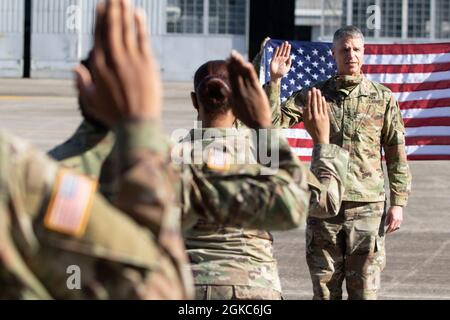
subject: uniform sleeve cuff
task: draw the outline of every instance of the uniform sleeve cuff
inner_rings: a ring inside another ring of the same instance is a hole
[[[333,144],[316,144],[313,149],[312,156],[313,160],[317,160],[321,158],[331,159],[336,157],[340,152],[342,152],[346,151],[337,145]]]
[[[390,206],[398,206],[405,207],[407,205],[407,201],[408,201],[407,197],[392,196],[390,200]]]
[[[166,154],[169,150],[169,143],[165,136],[161,132],[159,124],[155,121],[128,120],[121,123],[115,128],[115,132],[118,146],[123,154],[129,154],[138,151],[149,150],[159,154]]]

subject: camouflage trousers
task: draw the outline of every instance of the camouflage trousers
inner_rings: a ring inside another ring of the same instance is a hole
[[[339,214],[335,217],[327,219],[308,218],[306,232],[306,257],[313,285],[314,299],[342,299],[342,285],[345,278],[348,295],[348,299],[376,299],[380,284],[380,275],[385,265],[384,227],[385,217],[385,202],[367,203],[343,202]]]
[[[195,285],[195,295],[197,300],[281,300],[282,298],[281,293],[275,290],[271,289],[261,288],[252,286],[234,285]]]

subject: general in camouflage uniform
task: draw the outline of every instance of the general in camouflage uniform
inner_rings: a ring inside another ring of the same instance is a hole
[[[387,232],[395,231],[400,225],[402,218],[402,207],[406,206],[411,182],[405,149],[404,126],[399,106],[391,91],[382,85],[369,80],[360,73],[363,56],[363,35],[356,27],[345,27],[335,32],[333,43],[333,53],[338,66],[338,75],[314,85],[325,97],[330,109],[330,142],[341,146],[349,152],[350,156],[342,206],[338,216],[323,220],[312,217],[307,220],[307,260],[313,284],[315,299],[342,299],[342,283],[345,278],[349,299],[376,299],[380,283],[380,274],[385,265],[385,221],[388,226]],[[284,103],[280,106],[280,91],[279,83],[271,82],[268,89],[271,104],[278,109],[275,121],[282,127],[289,127],[301,121],[307,95],[308,89],[296,92]],[[390,208],[386,216],[385,203],[384,177],[381,159],[381,148],[384,149],[390,188]]]
[[[122,156],[122,184],[117,197],[117,206],[128,213],[125,214],[109,204],[95,192],[97,181],[63,168],[27,143],[4,132],[0,134],[0,188],[2,197],[0,203],[0,299],[184,299],[192,297],[191,273],[186,273],[186,259],[177,216],[173,215],[171,208],[174,197],[172,185],[176,177],[168,165],[169,150],[168,145],[153,124],[125,124],[118,132],[118,147]],[[75,287],[70,287],[71,267],[79,268],[79,280],[75,281]],[[154,223],[142,223],[142,217],[159,217],[158,229]],[[126,192],[132,188],[134,193]]]

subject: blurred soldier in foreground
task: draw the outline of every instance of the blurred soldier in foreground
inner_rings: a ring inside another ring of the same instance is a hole
[[[403,218],[403,208],[407,203],[411,182],[405,149],[404,126],[399,106],[392,92],[387,88],[364,77],[361,71],[364,53],[364,38],[360,30],[352,26],[340,28],[334,35],[332,52],[337,64],[337,74],[329,79],[314,85],[325,97],[330,109],[330,141],[349,151],[350,159],[341,211],[337,217],[321,220],[311,217],[307,223],[307,260],[313,284],[315,299],[342,299],[342,283],[345,278],[349,299],[376,299],[380,284],[380,275],[385,265],[385,234],[399,229]],[[268,88],[272,107],[278,115],[274,120],[283,127],[289,127],[303,120],[309,88],[296,92],[284,103],[280,106],[280,81],[289,68],[289,53],[272,61],[288,65],[278,72],[271,65],[271,78]],[[389,180],[390,194],[390,208],[385,212],[384,176],[381,158],[381,147],[384,150]]]
[[[186,258],[179,228],[178,216],[174,217],[171,207],[174,197],[172,186],[175,177],[169,166],[169,148],[159,130],[161,99],[161,85],[156,64],[149,46],[142,15],[132,12],[125,1],[111,1],[98,5],[94,55],[93,83],[86,68],[77,68],[78,84],[83,99],[88,102],[97,117],[115,129],[120,157],[120,184],[116,205],[128,214],[123,213],[108,204],[97,194],[95,181],[62,168],[25,142],[2,132],[0,136],[0,186],[1,190],[0,213],[0,298],[47,299],[53,298],[138,299],[183,299],[192,297],[190,274],[186,272]],[[137,35],[131,31],[133,18],[137,28]],[[80,274],[70,274],[74,270]]]
[[[227,65],[226,61],[209,61],[197,70],[194,79],[195,92],[190,95],[204,129],[194,129],[174,149],[180,160],[192,164],[182,166],[183,185],[182,212],[186,225],[191,225],[190,220],[194,217],[200,218],[185,233],[185,242],[193,270],[197,299],[281,299],[281,288],[276,261],[273,255],[272,234],[263,230],[286,229],[299,226],[306,217],[311,196],[311,213],[322,218],[337,214],[343,192],[341,180],[346,174],[349,153],[335,145],[329,145],[329,121],[327,111],[320,95],[312,96],[310,104],[313,111],[306,121],[315,143],[313,169],[323,184],[292,154],[286,141],[280,138],[278,130],[272,130],[271,112],[267,98],[259,83],[251,64],[245,62],[239,54],[233,53]],[[225,224],[213,218],[218,215],[228,217],[238,225],[244,225],[233,217],[240,217],[247,221],[258,218],[257,229],[234,227],[229,223]],[[274,139],[277,141],[279,156],[278,163],[274,168],[274,163],[264,163],[258,155],[271,153]],[[252,139],[251,130],[247,128],[237,129],[233,127],[236,117],[247,127],[261,130],[253,132],[257,141]],[[275,201],[273,191],[280,198]]]

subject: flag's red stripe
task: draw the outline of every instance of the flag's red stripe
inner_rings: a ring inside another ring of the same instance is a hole
[[[450,47],[448,43],[435,43],[431,44],[394,44],[396,45],[388,44],[366,44],[364,51],[365,55],[372,54],[394,54],[398,55],[403,54],[418,54],[441,53],[450,53]]]
[[[426,137],[406,137],[406,145],[420,145],[418,146],[425,145],[450,145],[450,136],[430,136]]]
[[[428,90],[441,89],[445,89],[450,88],[450,80],[442,80],[440,81],[431,82],[413,83],[406,83],[402,84],[396,83],[383,83],[384,86],[388,87],[391,91],[396,92],[408,92]]]
[[[407,156],[408,160],[450,160],[450,155],[409,155]],[[300,156],[301,157],[297,157],[303,162],[309,162],[311,161],[311,157],[310,156],[306,157]]]
[[[428,73],[435,72],[450,71],[450,63],[436,63],[434,64],[423,64],[401,65],[381,65],[383,64],[375,65],[363,65],[363,71],[365,74],[378,73]]]
[[[420,100],[410,101],[400,102],[399,105],[402,110],[411,109],[423,109],[430,108],[445,107],[449,107],[450,105],[450,98],[443,98],[441,99]]]
[[[450,145],[450,130],[449,132],[449,136],[424,136],[416,137],[414,136],[410,137],[406,137],[406,145]],[[302,148],[313,148],[313,141],[304,139],[288,139],[289,144],[291,147]]]
[[[305,123],[301,122],[299,123],[298,123],[291,127],[291,129],[304,129],[304,124]]]
[[[450,133],[450,117],[435,117],[431,118],[405,118],[403,119],[406,127],[412,127],[431,126],[449,126],[449,135]]]
[[[314,145],[312,139],[303,139],[287,138],[288,142],[291,147],[302,148],[313,148]]]

